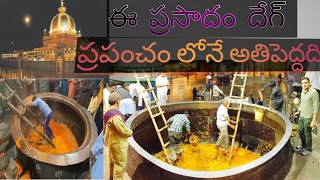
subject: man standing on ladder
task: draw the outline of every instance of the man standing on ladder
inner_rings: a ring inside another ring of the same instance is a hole
[[[167,103],[168,89],[169,83],[168,79],[165,75],[165,73],[161,73],[156,79],[157,95],[157,97],[159,101],[160,105],[162,105],[166,103]]]
[[[177,160],[177,154],[181,154],[182,152],[182,148],[181,150],[180,144],[185,138],[184,134],[183,133],[184,126],[189,136],[191,136],[190,126],[190,122],[188,118],[189,114],[189,111],[185,110],[187,111],[184,111],[184,114],[177,114],[172,117],[168,120],[168,123],[170,126],[168,130],[169,139],[170,143],[169,147],[170,149],[170,160],[174,162],[175,161]]]
[[[228,103],[227,99],[223,99],[217,111],[217,126],[220,132],[219,137],[217,141],[217,145],[218,149],[220,147],[224,149],[224,150],[228,150],[229,146],[228,125],[229,126],[233,128],[235,126],[229,123],[230,119],[227,107]]]
[[[52,130],[49,125],[49,123],[52,117],[52,111],[48,104],[40,98],[38,98],[34,95],[32,98],[32,102],[31,103],[26,105],[27,106],[38,106],[42,114],[43,113],[45,117],[44,123],[45,131],[45,133],[51,141],[53,137],[54,137],[52,131]]]

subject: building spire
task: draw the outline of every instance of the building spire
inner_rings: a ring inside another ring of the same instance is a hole
[[[59,8],[58,9],[60,13],[65,13],[67,8],[65,7],[64,6],[64,0],[61,0],[61,7]]]

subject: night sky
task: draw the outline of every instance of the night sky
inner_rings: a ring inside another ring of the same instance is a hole
[[[60,0],[0,0],[0,53],[7,52],[14,50],[24,49],[25,50],[30,50],[34,48],[43,46],[42,45],[43,32],[45,28],[49,33],[51,20],[58,12],[61,2]],[[75,20],[76,26],[76,31],[80,30],[82,36],[99,37],[106,37],[106,16],[107,0],[64,0],[64,6],[67,7],[67,13]],[[24,22],[24,17],[27,15],[31,16],[31,22],[29,27],[26,26]]]

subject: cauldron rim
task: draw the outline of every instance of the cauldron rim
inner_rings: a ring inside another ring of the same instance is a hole
[[[31,158],[41,162],[61,166],[67,166],[76,164],[80,163],[84,161],[89,158],[89,153],[97,138],[97,130],[93,120],[89,120],[91,115],[73,99],[62,95],[57,93],[40,93],[36,96],[44,99],[48,99],[57,101],[66,105],[73,109],[76,113],[77,112],[82,119],[87,129],[83,130],[90,135],[86,135],[82,143],[79,148],[72,152],[65,154],[51,154],[39,151],[27,142],[20,129],[19,130],[21,120],[15,114],[12,119],[11,126],[11,130],[13,138],[16,142],[18,138],[25,144],[26,148],[20,150],[26,155]],[[22,105],[18,109],[21,113],[22,109]],[[25,104],[28,98],[28,97],[23,100]],[[83,120],[88,118],[88,121]]]
[[[128,140],[129,145],[144,158],[155,165],[165,170],[182,176],[186,176],[196,178],[222,178],[238,174],[260,166],[268,161],[278,153],[279,153],[289,140],[291,133],[292,129],[292,125],[289,119],[283,114],[273,109],[268,108],[263,106],[260,106],[252,104],[244,103],[242,107],[251,107],[252,109],[257,108],[263,109],[273,113],[280,117],[284,122],[286,126],[285,132],[280,140],[273,149],[264,155],[257,159],[241,166],[225,170],[215,171],[197,171],[184,169],[165,163],[158,159],[154,157],[142,148],[135,140],[132,135]],[[208,103],[213,105],[216,104],[218,108],[221,102],[203,102],[199,101],[195,102],[190,100],[189,102],[169,103],[162,106],[172,106],[177,105],[194,103],[195,104]],[[126,121],[126,126],[130,128],[134,119],[140,115],[144,113],[148,113],[146,108],[133,115]],[[150,109],[156,108],[155,106]]]

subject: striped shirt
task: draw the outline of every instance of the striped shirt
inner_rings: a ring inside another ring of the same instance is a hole
[[[183,132],[182,130],[184,126],[188,132],[189,130],[190,132],[190,123],[189,119],[188,119],[186,114],[177,114],[175,115],[168,120],[168,123],[171,124],[168,130],[169,131],[174,132],[181,133]]]

